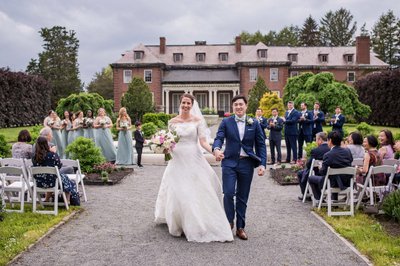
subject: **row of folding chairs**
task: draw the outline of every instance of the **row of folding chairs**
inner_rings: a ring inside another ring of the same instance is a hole
[[[62,195],[65,207],[68,209],[67,199],[62,187],[61,176],[57,167],[33,167],[31,161],[29,160],[10,158],[3,159],[0,159],[0,187],[6,200],[8,200],[12,208],[15,203],[20,203],[20,210],[6,209],[6,211],[11,211],[24,212],[24,203],[27,202],[32,203],[33,212],[46,213],[57,215],[59,202],[58,201],[58,196]],[[76,183],[78,190],[80,185],[84,198],[87,202],[86,190],[85,192],[84,181],[85,176],[81,172],[80,165],[78,160],[72,160],[62,159],[63,166],[69,166],[76,169],[75,174],[69,174],[68,177]],[[38,174],[52,174],[56,176],[55,186],[51,188],[41,188],[37,186],[33,177]],[[43,206],[45,205],[40,195],[47,192],[54,193],[54,211],[41,211],[37,210],[37,201]]]
[[[357,210],[360,206],[363,198],[366,193],[369,193],[370,203],[372,206],[374,203],[374,193],[378,193],[382,196],[385,191],[391,191],[393,188],[393,180],[399,161],[397,160],[388,160],[383,162],[384,164],[380,166],[371,166],[363,184],[356,184],[357,167],[362,165],[362,161],[353,162],[352,167],[336,168],[328,168],[324,181],[321,193],[321,197],[319,201],[315,200],[309,182],[307,184],[303,199],[304,203],[307,196],[311,196],[313,205],[315,208],[318,204],[318,210],[323,206],[327,206],[328,212],[328,216],[349,215],[353,216],[355,204]],[[348,175],[352,176],[350,180],[350,186],[344,190],[340,190],[340,188],[335,188],[331,186],[331,182],[329,177],[335,175]],[[373,185],[373,176],[380,174],[385,174],[388,178],[388,182],[386,185],[378,186]],[[322,166],[322,161],[313,159],[311,165],[309,176],[314,175],[314,168]],[[338,193],[339,196],[344,196],[346,200],[334,202],[332,200],[332,193]],[[350,207],[348,211],[333,211],[332,208],[334,206]],[[358,195],[357,199],[354,195]]]

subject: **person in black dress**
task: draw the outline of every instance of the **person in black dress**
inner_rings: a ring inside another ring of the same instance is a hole
[[[144,143],[145,142],[142,131],[141,130],[141,122],[137,121],[135,124],[136,130],[134,133],[135,143],[135,147],[137,154],[137,163],[138,167],[142,168],[143,167],[141,163],[142,152]]]

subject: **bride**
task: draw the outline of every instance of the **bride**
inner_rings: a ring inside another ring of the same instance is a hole
[[[192,95],[188,94],[184,94],[181,98],[180,103],[180,114],[169,121],[169,130],[175,130],[180,138],[175,148],[172,152],[172,157],[167,166],[162,179],[156,203],[155,214],[155,223],[167,223],[171,235],[179,237],[184,234],[188,241],[203,242],[220,241],[218,242],[233,241],[233,235],[226,217],[222,204],[222,196],[221,185],[216,174],[203,156],[199,144],[207,151],[211,153],[211,148],[206,139],[206,126],[197,103]],[[194,113],[201,115],[195,117]]]

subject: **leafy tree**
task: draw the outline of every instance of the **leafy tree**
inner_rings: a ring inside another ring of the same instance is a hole
[[[113,88],[113,75],[112,70],[110,66],[106,67],[108,68],[104,68],[100,71],[102,72],[97,72],[96,71],[95,76],[88,86],[87,88],[88,92],[95,92],[99,94],[104,98],[113,100],[114,95]]]
[[[2,134],[0,134],[0,158],[7,158],[11,157],[11,145],[8,144],[6,140],[4,135]]]
[[[77,59],[79,44],[79,40],[75,37],[76,34],[74,30],[67,31],[65,27],[57,26],[50,28],[42,28],[39,32],[44,42],[43,46],[44,50],[43,52],[39,53],[39,60],[31,59],[27,67],[27,72],[31,74],[39,74],[52,85],[51,101],[52,106],[56,106],[57,101],[61,98],[67,96],[72,93],[76,93],[80,91],[82,86],[79,77],[79,71]]]
[[[342,83],[335,81],[332,73],[325,72],[317,74],[307,73],[289,79],[284,89],[284,96],[283,98],[285,102],[291,100],[298,104],[303,101],[307,102],[311,106],[314,101],[319,101],[321,104],[321,109],[325,112],[333,113],[336,107],[337,106],[341,106],[344,114],[350,115],[354,115],[358,118],[367,118],[371,111],[370,107],[360,102],[356,91],[354,88]]]
[[[270,92],[266,92],[263,96],[260,101],[260,107],[265,115],[265,116],[269,116],[270,113],[273,108],[277,108],[280,116],[283,116],[285,112],[285,107],[283,103],[283,100],[275,93]]]
[[[370,36],[369,32],[366,28],[366,23],[364,23],[360,29],[360,36]]]
[[[387,63],[392,67],[399,66],[399,59],[395,57],[397,56],[400,50],[400,19],[396,18],[392,10],[389,10],[386,14],[382,14],[379,19],[375,24],[372,29],[372,44],[373,50],[378,56],[382,60]]]
[[[300,31],[299,42],[300,45],[305,46],[320,46],[321,42],[320,35],[317,22],[313,19],[311,15],[309,15],[309,16],[305,21]]]
[[[121,106],[126,107],[129,114],[133,121],[138,120],[140,121],[145,113],[152,112],[154,111],[154,106],[152,102],[152,96],[150,90],[148,86],[142,78],[134,77],[129,85],[128,90],[124,95],[121,100]]]
[[[55,111],[60,116],[62,116],[65,110],[76,112],[80,110],[86,113],[87,110],[92,110],[95,115],[99,108],[104,108],[109,115],[113,114],[113,100],[106,100],[100,95],[96,93],[89,93],[81,92],[83,93],[69,95],[67,98],[63,98],[59,100],[57,107]]]
[[[300,30],[298,26],[294,26],[292,25],[290,26],[286,26],[277,34],[276,38],[275,45],[280,46],[298,46],[299,42]]]
[[[398,114],[398,100],[400,97],[400,68],[395,70],[390,70],[379,73],[372,73],[366,76],[362,79],[357,80],[354,85],[359,95],[360,100],[371,107],[372,111],[368,118],[365,120],[370,124],[389,126],[400,127],[400,117]]]
[[[260,101],[263,96],[266,92],[270,92],[270,91],[267,87],[264,80],[260,77],[258,77],[256,83],[250,91],[249,94],[247,113],[254,114],[259,106],[260,105]]]
[[[323,45],[330,46],[347,46],[351,44],[353,39],[353,36],[357,29],[356,22],[352,23],[353,17],[350,12],[351,11],[341,8],[334,12],[331,11],[327,12],[320,22],[321,23],[320,30],[321,37]]]

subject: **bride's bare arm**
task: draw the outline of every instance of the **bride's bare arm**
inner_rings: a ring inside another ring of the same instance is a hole
[[[199,140],[200,145],[208,152],[212,154],[212,149],[211,147],[207,141],[208,140],[204,137],[200,137]]]

